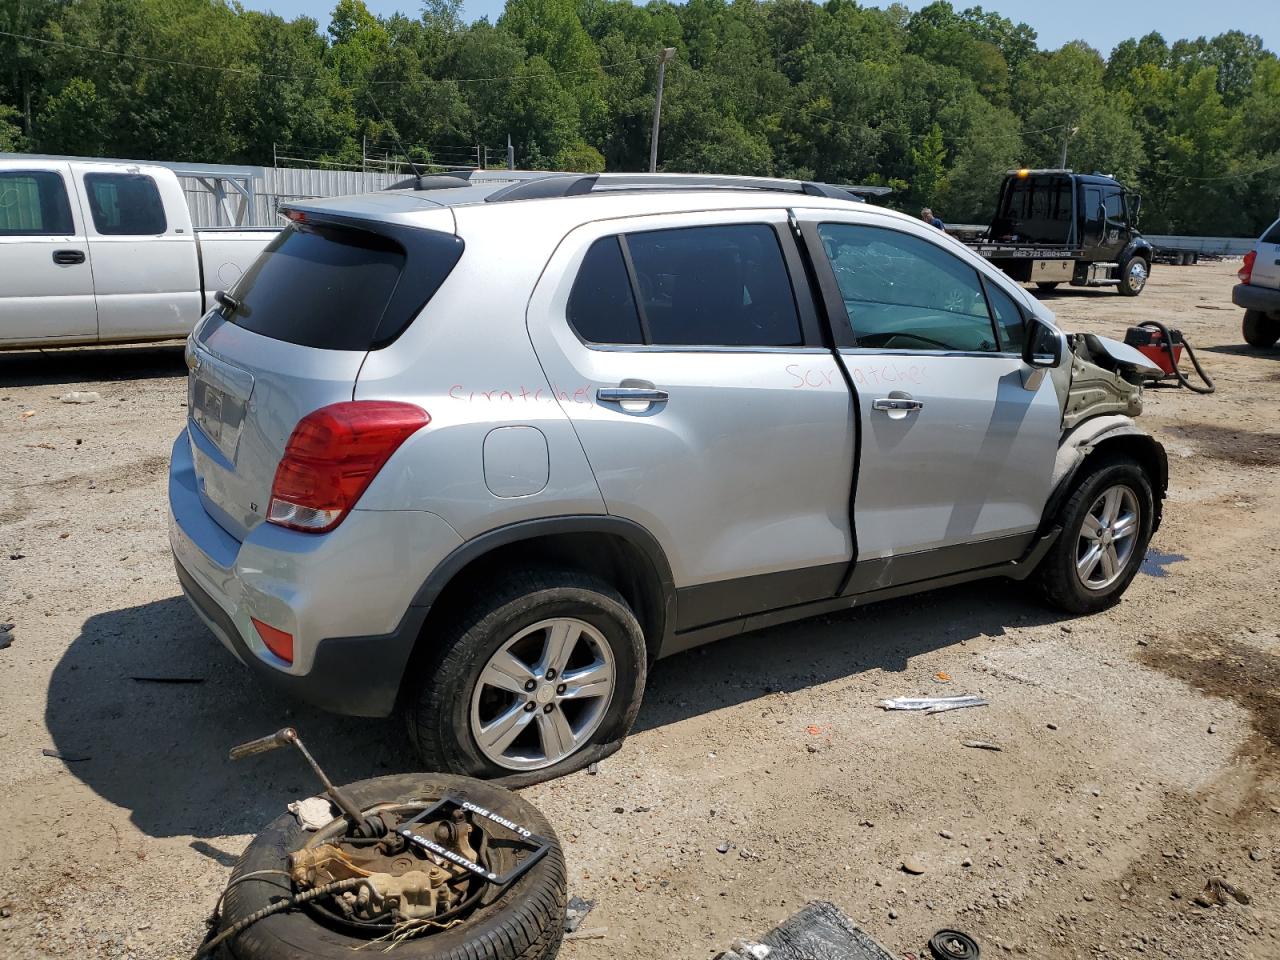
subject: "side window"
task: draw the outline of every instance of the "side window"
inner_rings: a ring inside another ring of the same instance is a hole
[[[1085,192],[1085,200],[1084,217],[1087,223],[1100,224],[1100,207],[1102,203],[1102,197],[1101,190],[1096,187],[1086,187]]]
[[[994,283],[984,279],[984,284],[993,316],[1000,336],[1001,349],[1007,352],[1020,352],[1024,339],[1024,316],[1011,297]]]
[[[154,180],[148,176],[137,174],[89,173],[83,177],[92,218],[97,232],[104,235],[155,235],[164,233],[167,225],[163,204]]]
[[[1277,221],[1264,235],[1261,239],[1261,242],[1276,244],[1280,244],[1280,221]]]
[[[1114,192],[1106,195],[1103,200],[1107,219],[1111,221],[1121,222],[1125,221],[1123,197],[1119,192]]]
[[[47,171],[0,172],[0,236],[69,236],[75,233],[67,192],[62,178],[58,173]]]
[[[886,228],[826,222],[817,228],[836,278],[858,346],[902,350],[953,350],[969,352],[997,352],[999,347],[977,271],[941,247],[917,237]]]
[[[663,345],[792,346],[803,344],[797,307],[776,232],[767,224],[741,224],[664,230],[627,234],[624,238],[633,264],[642,315],[652,343]]]
[[[597,239],[588,250],[570,294],[567,311],[569,323],[584,341],[601,344],[639,344],[643,342],[638,313],[617,236]]]

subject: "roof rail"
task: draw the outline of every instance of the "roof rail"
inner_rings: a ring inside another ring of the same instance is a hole
[[[511,184],[486,197],[486,202],[502,202],[518,200],[555,198],[634,189],[744,189],[786,192],[860,202],[866,202],[850,189],[823,183],[763,177],[685,174],[550,174],[545,177]]]

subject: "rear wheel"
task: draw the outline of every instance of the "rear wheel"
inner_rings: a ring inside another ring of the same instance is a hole
[[[1141,256],[1134,255],[1121,266],[1118,289],[1121,294],[1127,296],[1138,296],[1144,288],[1149,276],[1149,262]]]
[[[1057,519],[1063,531],[1035,573],[1037,584],[1048,602],[1067,612],[1079,614],[1095,613],[1116,603],[1135,576],[1146,553],[1152,530],[1154,500],[1150,481],[1136,461],[1108,459],[1089,471],[1060,509]]]
[[[1054,290],[1059,286],[1059,282],[1040,281],[1035,284],[1039,290],[1046,292],[1050,292]]]
[[[640,625],[624,599],[609,584],[589,575],[572,571],[546,570],[515,574],[457,616],[439,637],[427,636],[423,642],[440,645],[435,656],[424,656],[415,664],[408,701],[408,731],[426,767],[488,779],[497,778],[512,786],[531,784],[566,774],[616,750],[632,725],[641,700],[646,672],[646,649]]]
[[[1271,317],[1261,311],[1253,310],[1246,310],[1243,321],[1243,337],[1247,344],[1255,348],[1266,349],[1274,345],[1280,338],[1280,318]]]

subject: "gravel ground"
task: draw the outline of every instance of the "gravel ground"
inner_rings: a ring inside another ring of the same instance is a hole
[[[1280,350],[1251,351],[1240,344],[1240,312],[1228,304],[1235,263],[1205,263],[1195,267],[1157,267],[1148,291],[1135,301],[1104,291],[1063,290],[1048,298],[1067,328],[1121,335],[1128,323],[1155,317],[1184,329],[1220,388],[1212,398],[1152,389],[1141,421],[1167,444],[1172,478],[1165,523],[1123,604],[1102,615],[1065,621],[1007,582],[971,585],[762,632],[677,656],[655,668],[635,735],[594,777],[582,773],[525,792],[557,825],[569,855],[572,892],[598,903],[583,927],[606,928],[603,937],[566,943],[565,959],[707,957],[743,934],[761,933],[813,898],[831,899],[894,950],[918,952],[934,929],[956,926],[978,937],[986,952],[1044,957],[1280,957],[1280,605],[1276,598],[1280,520],[1271,498],[1280,464]],[[226,748],[292,722],[339,782],[413,767],[400,724],[330,717],[267,694],[204,630],[178,593],[164,532],[167,452],[185,417],[181,350],[155,347],[0,355],[0,621],[16,624],[0,657],[0,789],[7,826],[0,840],[0,954],[7,958],[186,958],[201,940],[210,908],[250,835],[314,785],[298,758],[283,754],[231,765]],[[980,692],[992,706],[929,717],[876,710],[882,696]],[[1204,908],[1192,901],[1214,877],[1233,883],[1251,902]],[[58,399],[69,390],[98,391],[99,402],[69,406]],[[1000,753],[963,747],[969,738],[999,743]],[[189,685],[138,681],[153,676],[199,679]]]

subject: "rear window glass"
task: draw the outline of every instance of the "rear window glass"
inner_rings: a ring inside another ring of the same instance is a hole
[[[38,235],[69,236],[75,233],[67,194],[62,178],[57,173],[45,171],[16,171],[0,173],[0,236],[34,236]]]
[[[163,204],[155,182],[151,177],[138,174],[90,173],[84,175],[86,193],[94,225],[100,235],[157,235],[166,232],[167,223]]]
[[[1280,244],[1280,221],[1277,221],[1264,235],[1261,242]]]
[[[228,319],[246,329],[268,337],[310,347],[339,350],[368,350],[376,338],[378,324],[395,290],[406,262],[405,249],[389,238],[359,230],[311,225],[286,228],[270,243],[232,292],[240,304]]]

